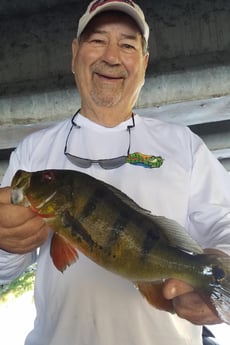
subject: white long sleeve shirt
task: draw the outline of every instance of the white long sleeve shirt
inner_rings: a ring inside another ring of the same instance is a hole
[[[135,126],[131,131],[131,152],[139,152],[163,157],[164,161],[162,167],[152,169],[126,164],[117,169],[105,170],[95,163],[89,169],[81,169],[69,162],[64,153],[65,142],[71,126],[71,121],[67,120],[47,129],[35,133],[24,140],[12,154],[9,167],[3,180],[2,186],[10,185],[12,177],[18,169],[33,171],[48,169],[68,169],[82,171],[115,186],[137,202],[142,207],[157,215],[162,215],[174,219],[186,228],[195,240],[204,248],[213,247],[230,253],[230,178],[228,174],[200,139],[185,127],[135,115]],[[62,274],[54,266],[50,257],[50,239],[41,247],[37,260],[38,264],[35,285],[35,301],[37,312],[34,329],[27,337],[25,345],[142,345],[202,345],[201,328],[166,312],[160,311],[150,306],[130,282],[101,268],[81,254],[78,261]],[[96,159],[117,157],[126,154],[129,142],[127,127],[131,120],[126,121],[113,128],[106,128],[94,123],[79,114],[76,120],[80,128],[74,127],[69,138],[68,147],[69,152],[80,157]],[[0,283],[4,283],[19,275],[36,257],[35,252],[24,255],[15,255],[0,251]]]

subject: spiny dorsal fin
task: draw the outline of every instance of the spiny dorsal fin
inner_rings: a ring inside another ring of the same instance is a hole
[[[134,210],[144,214],[146,215],[150,215],[151,213],[152,212],[148,210],[143,208],[140,206],[132,199],[126,194],[115,187],[106,183],[104,183],[101,181],[99,182],[102,182],[117,198],[125,204],[130,207]]]
[[[151,217],[153,221],[168,240],[171,246],[179,248],[184,251],[191,253],[198,254],[202,254],[203,250],[200,246],[187,232],[183,226],[182,226],[174,220],[167,218],[163,216],[158,216],[151,214],[151,212],[141,207],[133,200],[124,193],[118,189],[102,181],[100,181],[101,184],[106,186],[118,199],[129,207],[130,207],[135,211],[139,212],[148,217]]]
[[[154,221],[167,238],[168,239],[171,246],[179,248],[182,250],[196,254],[202,254],[203,250],[199,244],[188,234],[184,227],[174,220],[167,218],[163,216],[159,216],[151,215]]]

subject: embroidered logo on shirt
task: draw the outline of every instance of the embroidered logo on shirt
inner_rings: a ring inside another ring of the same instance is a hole
[[[141,166],[147,168],[159,168],[162,166],[164,159],[160,156],[149,155],[143,154],[139,152],[135,152],[128,155],[127,159],[127,163],[133,164],[134,165]]]

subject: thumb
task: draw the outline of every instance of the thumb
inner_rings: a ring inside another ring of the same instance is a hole
[[[5,188],[0,188],[0,203],[5,204],[10,204],[11,202],[11,188],[9,187],[3,187]]]
[[[194,291],[194,290],[191,286],[184,282],[180,280],[173,279],[169,279],[165,281],[163,288],[163,294],[166,299],[172,299],[178,296]]]

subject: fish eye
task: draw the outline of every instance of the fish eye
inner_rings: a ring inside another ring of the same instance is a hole
[[[45,182],[50,182],[54,180],[55,180],[55,173],[52,171],[46,171],[42,173],[42,181]]]

